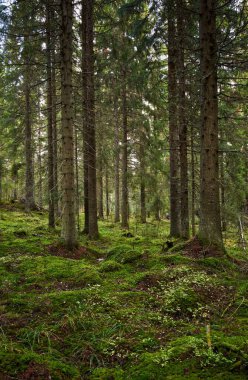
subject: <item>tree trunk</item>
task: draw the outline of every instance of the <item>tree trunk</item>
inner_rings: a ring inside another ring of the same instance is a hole
[[[59,208],[59,199],[58,176],[58,144],[57,139],[58,141],[57,132],[57,106],[56,77],[56,60],[55,47],[52,47],[51,55],[52,61],[52,118],[53,128],[52,126],[53,134],[53,165],[54,187],[54,208],[55,218],[57,218],[58,217],[60,213]],[[55,14],[55,13],[52,6],[51,9],[51,19],[54,20]]]
[[[51,51],[52,47],[51,40],[51,19],[50,4],[49,0],[47,0],[46,7],[46,45],[47,50],[46,54],[47,58],[47,125],[48,147],[48,186],[49,208],[49,227],[54,229],[55,225],[54,199],[54,150],[53,121],[53,105],[52,82],[52,70]]]
[[[145,183],[145,168],[144,155],[145,153],[142,138],[140,140],[140,198],[141,218],[141,223],[146,223],[146,202]]]
[[[180,213],[181,225],[180,234],[182,238],[189,238],[189,216],[188,193],[188,168],[187,145],[187,130],[185,92],[185,61],[184,57],[185,43],[185,23],[183,5],[185,6],[184,1],[177,0],[177,19],[178,41],[178,61],[177,65],[178,69],[178,111],[179,133],[180,155]]]
[[[120,221],[120,179],[119,174],[120,162],[120,158],[119,137],[119,130],[118,109],[118,102],[115,96],[114,101],[114,109],[115,129],[115,219],[114,217],[115,223],[116,223]]]
[[[168,3],[168,84],[169,118],[169,130],[170,152],[170,235],[174,237],[180,236],[180,189],[179,166],[179,145],[178,136],[177,113],[177,92],[176,69],[176,58],[177,54],[176,47],[176,39],[175,16],[175,10],[171,0]]]
[[[85,211],[88,211],[88,234],[91,239],[98,238],[97,209],[97,201],[96,178],[96,150],[95,127],[95,121],[94,76],[94,54],[93,43],[94,39],[93,24],[94,24],[93,17],[94,1],[82,0],[82,25],[83,31],[82,35],[83,53],[83,76],[84,110],[85,116],[84,118],[86,131],[85,138],[85,142],[87,145],[87,152],[86,163],[87,167],[86,172],[88,180],[86,187],[88,186],[85,193],[88,199],[88,204]]]
[[[34,193],[34,181],[33,160],[32,137],[31,114],[31,94],[30,83],[31,79],[30,72],[30,57],[29,48],[30,50],[29,41],[29,37],[25,35],[24,42],[25,65],[24,80],[25,104],[25,160],[26,164],[25,187],[25,208],[26,212],[30,212],[31,210],[35,208]]]
[[[222,152],[221,157],[220,167],[221,185],[221,219],[222,231],[226,231],[227,227],[226,226],[225,209],[225,185],[224,180],[225,182],[224,173],[224,155]]]
[[[42,168],[42,146],[41,127],[41,120],[40,101],[40,93],[39,89],[37,94],[38,100],[38,120],[39,124],[38,129],[38,169],[39,173],[38,190],[38,204],[40,209],[44,208],[43,207],[43,187]]]
[[[126,72],[126,68],[122,68],[122,118],[123,116],[122,125],[122,181],[122,205],[121,222],[122,228],[126,229],[129,227],[128,222],[128,177],[127,179],[128,173],[128,158],[127,143],[128,145],[127,138],[127,93],[126,78],[127,80]]]
[[[74,128],[75,138],[75,166],[76,184],[76,204],[77,222],[77,228],[79,234],[80,228],[80,210],[79,191],[79,172],[78,153],[78,137],[77,128]]]
[[[196,190],[195,171],[195,164],[194,145],[194,134],[193,123],[191,126],[191,171],[191,221],[192,231],[192,235],[195,236],[196,232],[195,213],[195,198]]]
[[[62,207],[62,237],[68,249],[72,249],[77,245],[75,214],[75,188],[74,165],[74,150],[73,127],[72,85],[72,19],[73,15],[72,6],[72,0],[61,0],[62,27],[61,34],[61,101],[62,105],[61,112],[61,123],[62,145],[61,149],[62,157],[61,173]]]
[[[200,175],[200,214],[199,237],[205,245],[213,244],[221,248],[223,247],[221,226],[219,188],[218,149],[218,111],[217,88],[217,55],[216,32],[216,15],[215,11],[217,5],[216,0],[201,0],[200,19],[200,36],[201,58],[201,102],[201,152]]]
[[[82,95],[83,109],[83,158],[84,180],[83,186],[84,192],[84,228],[83,233],[88,235],[89,231],[89,212],[88,191],[88,122],[87,102],[88,97],[87,86],[88,88],[87,70],[86,47],[87,33],[86,28],[86,20],[85,1],[82,1],[82,79],[83,91]]]
[[[109,201],[109,180],[108,169],[106,166],[105,183],[105,187],[106,203],[106,214],[108,220],[110,214]]]
[[[99,162],[98,182],[99,184],[98,195],[99,193],[98,200],[98,215],[100,219],[104,219],[103,202],[103,166],[102,157],[100,157]]]

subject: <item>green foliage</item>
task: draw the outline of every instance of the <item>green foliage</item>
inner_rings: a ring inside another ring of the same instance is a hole
[[[135,380],[184,379],[186,375],[191,379],[212,378],[245,379],[244,370],[248,358],[246,325],[248,318],[247,309],[248,295],[246,274],[241,269],[248,261],[238,248],[230,249],[225,260],[216,257],[194,260],[182,255],[180,251],[173,253],[160,253],[164,239],[152,238],[148,229],[146,235],[144,226],[138,225],[137,229],[142,230],[142,235],[129,239],[122,236],[123,232],[118,226],[109,227],[109,222],[100,222],[101,240],[91,243],[92,254],[77,260],[56,256],[49,253],[48,246],[58,240],[57,231],[49,232],[45,225],[45,215],[36,213],[27,216],[19,211],[3,211],[0,221],[2,233],[0,244],[4,251],[0,261],[1,299],[0,308],[2,327],[0,331],[0,372],[17,377],[29,370],[30,366],[40,366],[47,371],[53,379],[129,379]],[[206,324],[210,325],[212,348],[207,345]],[[39,234],[40,248],[36,250],[33,234]],[[27,235],[20,238],[15,237],[15,231],[27,231]],[[81,244],[86,246],[86,238],[82,236]],[[12,239],[16,243],[7,245]],[[93,252],[98,252],[94,259]]]
[[[91,380],[108,380],[112,379],[119,380],[124,380],[125,378],[124,372],[122,369],[118,369],[98,368],[94,370],[92,375],[90,377]]]
[[[131,246],[125,245],[120,245],[115,247],[109,252],[108,257],[114,258],[117,261],[124,264],[127,263],[131,263],[142,257],[142,252],[140,252],[140,250],[136,248],[131,249]]]
[[[113,260],[109,260],[107,261],[102,263],[99,270],[102,272],[112,272],[121,270],[124,267],[121,264]]]

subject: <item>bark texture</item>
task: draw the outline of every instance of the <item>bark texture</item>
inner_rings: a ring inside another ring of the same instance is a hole
[[[195,236],[196,232],[195,212],[196,190],[195,170],[195,159],[194,148],[195,150],[194,143],[194,132],[193,125],[191,125],[191,138],[190,136],[191,144],[191,221],[192,235]]]
[[[56,50],[55,52],[56,47],[53,45],[51,48],[52,70],[52,119],[53,127],[52,125],[53,135],[53,165],[54,187],[54,208],[55,218],[59,216],[60,212],[59,207],[59,197],[58,174],[58,148],[57,117],[57,102],[56,79]],[[54,20],[55,14],[53,7],[51,7],[51,20]]]
[[[115,129],[115,180],[115,223],[116,223],[120,221],[120,176],[119,171],[120,173],[120,157],[119,136],[119,128],[118,107],[118,102],[115,96],[114,99],[114,109]]]
[[[62,237],[67,247],[71,249],[77,244],[76,232],[75,203],[75,187],[74,164],[74,150],[73,127],[73,116],[72,93],[72,19],[73,15],[72,4],[72,0],[61,0],[61,20],[62,24],[61,37],[61,107],[61,125],[62,145],[61,149],[62,157],[61,181],[62,199]]]
[[[94,71],[94,49],[93,45],[94,37],[94,33],[93,29],[94,25],[93,15],[94,7],[94,1],[84,0],[82,2],[82,34],[83,56],[83,90],[84,120],[84,135],[86,148],[85,163],[85,192],[85,203],[87,215],[85,222],[85,228],[90,238],[93,239],[98,237],[97,210],[97,198],[96,175],[96,149],[95,126],[95,116]]]
[[[170,154],[170,226],[170,235],[174,237],[180,236],[180,188],[179,165],[179,145],[177,117],[177,91],[176,68],[176,56],[177,58],[176,41],[175,12],[174,2],[170,1],[168,3],[168,80],[169,114],[169,132]]]
[[[98,216],[100,219],[104,219],[103,199],[104,196],[103,191],[103,162],[102,157],[99,157],[99,163],[98,180],[99,187],[98,192]]]
[[[200,214],[199,237],[206,244],[212,244],[223,247],[221,226],[219,188],[218,149],[218,111],[217,88],[217,55],[216,32],[216,14],[215,12],[217,4],[216,0],[201,0],[200,17],[200,35],[201,57],[201,102],[201,140],[200,187]]]
[[[187,144],[187,131],[186,108],[186,104],[185,89],[186,85],[185,66],[185,18],[183,6],[185,7],[185,4],[183,0],[177,0],[177,20],[178,42],[178,61],[177,65],[178,73],[178,112],[179,134],[180,165],[180,217],[181,223],[180,234],[182,238],[189,238],[189,215],[188,192],[188,167]]]
[[[144,142],[141,135],[140,146],[140,199],[141,219],[141,223],[146,223],[146,200],[145,181],[145,167],[144,154],[145,156]]]
[[[25,64],[24,81],[25,103],[25,160],[26,164],[25,187],[25,208],[26,212],[30,212],[31,210],[35,208],[34,189],[34,175],[33,160],[32,137],[31,109],[31,90],[30,85],[31,81],[30,66],[30,54],[29,37],[25,35],[24,40],[24,46]]]
[[[48,185],[49,207],[49,227],[54,228],[55,226],[55,214],[54,201],[55,197],[54,178],[54,145],[53,122],[53,104],[52,81],[52,60],[51,51],[52,47],[51,31],[51,11],[50,2],[51,1],[47,0],[46,5],[46,37],[47,53],[46,51],[47,59],[47,125],[48,147]]]
[[[127,75],[125,66],[122,69],[122,197],[121,220],[121,224],[123,228],[129,228],[128,221],[128,151],[127,147],[128,143],[127,118],[127,96],[126,75]]]
[[[105,188],[106,204],[106,215],[107,219],[108,219],[110,215],[109,198],[109,176],[108,169],[106,166],[105,177]]]

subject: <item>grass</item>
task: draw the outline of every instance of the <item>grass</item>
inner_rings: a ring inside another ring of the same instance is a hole
[[[164,253],[162,249],[168,234],[168,222],[152,223],[143,226],[133,221],[130,230],[134,237],[126,238],[119,226],[109,221],[99,221],[101,238],[93,243],[84,236],[80,236],[80,244],[92,252],[79,260],[55,256],[49,251],[49,246],[59,241],[59,228],[54,232],[47,229],[47,215],[43,213],[25,214],[19,210],[11,211],[2,208],[0,218],[0,282],[1,286],[0,313],[0,378],[7,379],[117,379],[148,380],[161,379],[246,379],[248,375],[248,290],[247,273],[248,261],[245,254],[235,241],[228,240],[228,255],[225,259],[216,257],[192,259],[182,254],[183,245],[177,244],[177,249]],[[210,332],[207,338],[207,328]]]

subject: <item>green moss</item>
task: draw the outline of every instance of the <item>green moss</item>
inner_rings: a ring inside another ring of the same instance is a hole
[[[224,271],[228,270],[235,271],[237,270],[237,266],[232,262],[226,258],[222,258],[221,261],[219,258],[211,257],[207,257],[209,258],[202,259],[198,259],[198,264],[211,268],[215,269],[219,271]]]
[[[131,247],[131,245],[123,244],[122,245],[118,245],[114,247],[110,250],[109,249],[108,256],[108,257],[112,258],[113,256],[114,258],[122,255],[126,252],[130,251]]]
[[[127,245],[122,245],[114,247],[112,250],[110,250],[108,254],[108,258],[115,259],[117,262],[125,264],[126,263],[131,263],[142,257],[142,252],[140,249],[136,248],[133,248],[132,250],[131,246]]]
[[[124,370],[115,368],[114,369],[104,368],[98,368],[94,370],[92,374],[89,378],[92,380],[113,380],[111,379],[118,380],[125,380]]]
[[[170,248],[168,252],[172,253],[181,252],[185,249],[186,241],[181,241],[183,242],[179,241],[181,242],[176,242],[172,248]]]
[[[122,269],[123,269],[123,265],[113,260],[109,260],[107,261],[102,263],[99,270],[101,271],[99,272],[113,272],[118,271]]]
[[[0,370],[9,375],[15,376],[17,374],[21,374],[31,365],[37,364],[41,365],[49,371],[51,378],[55,380],[66,379],[78,380],[80,378],[80,374],[78,370],[72,366],[65,363],[47,355],[39,355],[33,352],[26,350],[21,350],[17,347],[11,352],[6,352],[0,351]]]
[[[167,255],[163,255],[161,260],[166,263],[171,264],[178,264],[191,263],[192,261],[191,259],[185,256],[184,256],[177,254],[165,254]]]
[[[80,260],[73,260],[48,254],[47,245],[58,243],[59,231],[48,231],[47,226],[47,215],[35,213],[27,215],[19,211],[3,211],[0,220],[1,237],[0,246],[0,277],[1,291],[0,310],[2,327],[0,331],[0,372],[18,378],[29,367],[31,362],[42,366],[48,370],[52,379],[130,379],[134,380],[171,379],[246,379],[248,337],[247,332],[248,289],[246,272],[247,258],[238,248],[229,249],[229,256],[221,258],[216,257],[194,260],[180,253],[185,243],[176,244],[176,252],[161,253],[161,248],[168,232],[168,223],[164,222],[141,225],[131,219],[130,230],[135,238],[124,238],[120,226],[107,221],[99,221],[101,237],[98,241],[88,242],[86,236],[80,236],[80,244],[89,247],[91,254]],[[213,351],[208,349],[206,334],[206,324],[210,324]],[[27,237],[17,237],[15,231],[27,231]]]
[[[120,261],[120,262],[124,264],[128,263],[132,263],[136,261],[141,258],[143,254],[140,251],[136,250],[132,250],[125,252],[122,256],[118,256],[116,259]]]

